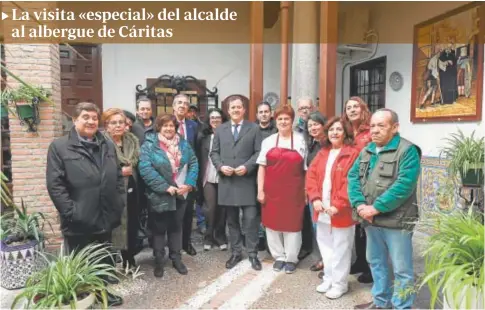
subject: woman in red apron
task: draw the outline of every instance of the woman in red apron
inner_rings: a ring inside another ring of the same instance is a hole
[[[257,160],[259,165],[258,176],[258,200],[262,205],[262,223],[266,228],[268,247],[275,260],[273,269],[277,271],[285,269],[286,273],[294,273],[298,260],[298,255],[301,245],[301,234],[305,204],[304,181],[305,183],[304,162],[306,154],[306,144],[303,134],[293,131],[292,126],[295,115],[294,111],[288,104],[278,108],[275,112],[275,116],[278,132],[270,136],[263,141],[260,154]]]

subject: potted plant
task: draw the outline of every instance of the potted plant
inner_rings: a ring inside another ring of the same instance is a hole
[[[67,255],[63,254],[62,248],[57,257],[52,256],[50,260],[46,255],[42,255],[46,261],[47,267],[33,275],[28,280],[25,288],[14,300],[11,307],[12,309],[20,302],[24,300],[24,309],[50,309],[54,308],[67,309],[87,309],[93,306],[97,301],[101,301],[103,310],[107,308],[107,292],[105,283],[100,276],[108,276],[115,277],[115,267],[105,263],[104,260],[111,254],[103,244],[91,244],[78,251],[74,251]]]
[[[424,246],[425,267],[424,274],[418,284],[419,288],[428,285],[431,294],[430,308],[433,309],[441,293],[443,297],[443,309],[484,309],[484,257],[485,243],[483,219],[483,214],[476,212],[471,208],[464,210],[457,208],[452,213],[432,212],[424,219],[420,220],[421,224],[429,227],[434,233],[428,237]]]
[[[465,136],[459,128],[457,133],[452,133],[449,137],[445,138],[447,145],[443,148],[441,153],[445,158],[449,160],[449,164],[448,169],[449,173],[452,178],[457,175],[460,175],[463,186],[474,187],[480,187],[484,185],[484,174],[483,170],[485,162],[484,147],[485,149],[485,137],[475,138],[475,132],[474,130],[470,136]]]
[[[22,84],[22,85],[15,89],[11,89],[8,94],[8,100],[14,104],[16,108],[17,115],[22,124],[27,124],[30,131],[35,131],[34,125],[38,125],[40,123],[39,104],[41,100],[44,100],[50,96],[50,92],[45,89],[41,86],[34,86],[26,84]]]
[[[38,253],[44,251],[45,245],[45,240],[43,232],[43,228],[45,220],[45,216],[40,212],[27,213],[27,210],[23,201],[20,208],[12,203],[13,212],[9,212],[1,216],[1,222],[0,259],[2,272],[0,280],[0,285],[5,288],[10,289],[23,288],[29,276],[42,267]]]

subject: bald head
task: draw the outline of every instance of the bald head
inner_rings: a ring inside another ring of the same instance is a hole
[[[372,116],[370,124],[370,129],[372,141],[379,147],[387,145],[399,130],[399,122],[398,115],[393,110],[387,109],[378,109]]]

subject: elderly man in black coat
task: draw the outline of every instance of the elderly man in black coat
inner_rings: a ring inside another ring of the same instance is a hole
[[[49,195],[60,215],[61,221],[61,229],[70,251],[79,250],[92,243],[110,243],[112,230],[120,225],[122,212],[125,206],[124,197],[125,192],[123,179],[114,144],[106,139],[98,130],[99,116],[100,112],[97,106],[92,103],[82,102],[75,107],[73,115],[74,125],[68,134],[53,141],[48,148],[46,177],[47,187]],[[108,292],[108,306],[122,305],[123,300],[119,297]],[[103,277],[104,281],[112,284],[117,283],[117,279],[110,277]]]

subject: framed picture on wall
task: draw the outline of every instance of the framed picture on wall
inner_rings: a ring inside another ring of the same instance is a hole
[[[414,26],[411,110],[411,122],[445,122],[468,121],[480,121],[482,117],[483,60],[483,38],[485,23],[484,15],[485,11],[483,2],[473,2]]]

